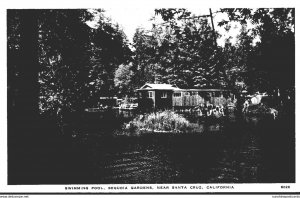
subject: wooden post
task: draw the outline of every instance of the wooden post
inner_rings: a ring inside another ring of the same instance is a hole
[[[215,32],[214,24],[213,19],[212,12],[211,8],[209,8],[211,21],[213,31],[213,35],[216,48],[217,46],[217,40]]]

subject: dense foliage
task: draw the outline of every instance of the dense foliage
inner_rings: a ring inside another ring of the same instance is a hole
[[[157,81],[174,84],[181,88],[215,88],[224,87],[239,91],[246,89],[251,92],[266,91],[272,94],[291,95],[294,90],[295,56],[294,9],[278,9],[223,9],[213,14],[214,16],[222,12],[227,14],[228,18],[217,24],[229,32],[232,22],[239,22],[242,26],[235,44],[228,38],[222,46],[217,41],[222,36],[212,28],[209,15],[197,16],[185,9],[158,9],[154,11],[153,25],[150,30],[137,28],[131,48],[125,35],[118,25],[112,23],[103,10],[8,10],[7,14],[8,30],[8,86],[10,101],[10,105],[28,106],[28,110],[34,106],[34,97],[39,98],[37,109],[42,113],[49,112],[54,114],[63,109],[69,111],[80,111],[85,108],[97,106],[100,97],[133,95],[135,89],[147,82],[153,82]],[[92,21],[96,22],[94,28],[87,24]],[[15,98],[24,98],[19,101]]]
[[[137,29],[134,39],[135,55],[135,67],[133,67],[137,80],[133,81],[136,84],[142,85],[146,82],[154,82],[156,76],[162,76],[161,81],[165,83],[172,83],[182,88],[221,87],[225,87],[238,91],[245,89],[251,92],[264,91],[271,93],[278,89],[282,91],[289,92],[293,91],[294,83],[295,52],[294,45],[294,9],[223,9],[213,14],[216,15],[222,12],[227,13],[229,20],[222,20],[217,24],[229,32],[232,27],[234,22],[238,22],[242,25],[235,44],[227,38],[224,45],[218,45],[216,40],[223,39],[217,31],[213,31],[211,24],[209,15],[200,16],[192,15],[187,9],[157,9],[155,11],[158,18],[162,17],[162,22],[153,21],[153,27],[151,30]]]
[[[118,90],[118,95],[121,97],[125,95],[132,95],[134,92],[133,87],[131,86],[133,78],[132,64],[125,64],[127,65],[121,64],[117,69],[115,73],[114,81],[115,85]]]
[[[247,83],[250,88],[254,90],[264,90],[271,91],[277,89],[281,90],[285,94],[289,94],[294,90],[295,78],[295,9],[285,8],[277,8],[275,9],[223,9],[220,11],[227,13],[229,17],[228,20],[221,21],[219,25],[229,24],[233,21],[237,21],[245,26],[249,23],[252,24],[251,33],[247,33],[248,37],[245,41],[249,43],[253,41],[254,37],[258,36],[261,40],[254,46],[248,46],[243,42],[239,42],[239,47],[247,50],[242,53],[250,58],[243,64],[248,68],[247,79]],[[237,54],[236,58],[241,58],[244,56]],[[240,36],[243,36],[243,31]]]
[[[202,87],[213,87],[220,86],[221,82],[222,76],[217,73],[218,58],[217,57],[216,47],[214,44],[214,34],[206,18],[186,18],[192,14],[184,9],[174,10],[176,9],[167,9],[155,10],[157,14],[161,14],[165,21],[161,23],[154,23],[151,31],[149,31],[138,29],[134,37],[134,46],[136,49],[135,58],[138,76],[142,76],[143,81],[138,84],[143,84],[145,80],[154,81],[154,76],[162,76],[161,81],[167,83],[175,84],[181,88]]]
[[[54,113],[63,109],[70,111],[79,111],[87,107],[95,106],[98,102],[99,97],[104,96],[113,96],[115,92],[114,78],[116,70],[120,64],[126,64],[130,60],[131,52],[128,46],[128,42],[123,32],[118,25],[112,23],[104,14],[104,10],[94,10],[93,12],[88,10],[38,10],[29,12],[36,15],[37,26],[35,30],[38,55],[38,61],[39,67],[38,72],[39,94],[39,109],[41,113],[47,112]],[[9,31],[8,46],[10,58],[15,59],[18,53],[23,53],[19,48],[20,43],[19,40],[23,35],[19,27],[23,24],[19,19],[23,11],[15,10],[8,10]],[[96,27],[90,27],[87,23],[92,20],[96,21]],[[11,73],[18,79],[18,68]],[[9,64],[8,67],[13,70],[14,64]]]

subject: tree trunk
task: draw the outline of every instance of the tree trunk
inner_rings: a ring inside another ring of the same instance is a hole
[[[8,124],[8,184],[17,184],[29,182],[32,175],[29,175],[32,167],[23,161],[30,159],[31,163],[35,157],[31,154],[33,150],[37,150],[36,147],[31,143],[39,142],[34,135],[38,132],[40,122],[38,120],[38,96],[39,92],[38,85],[38,49],[37,51],[38,43],[38,36],[37,19],[36,17],[37,11],[31,10],[21,10],[19,15],[20,19],[20,48],[17,56],[10,54],[7,56],[11,59],[18,59],[16,60],[8,60],[8,67],[15,67],[12,72],[9,73],[8,82],[9,91],[8,98]]]
[[[19,94],[16,97],[15,109],[13,117],[18,118],[17,121],[20,128],[26,130],[26,132],[32,132],[33,125],[37,124],[36,120],[38,116],[38,97],[39,93],[38,80],[38,40],[37,15],[37,11],[33,10],[22,10],[20,16],[20,30],[21,34],[20,43],[20,57],[17,63],[16,68],[17,72],[19,73],[15,88],[16,88]]]

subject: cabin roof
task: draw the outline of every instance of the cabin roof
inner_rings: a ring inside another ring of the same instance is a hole
[[[227,89],[212,89],[208,88],[198,89],[181,89],[176,86],[177,85],[165,84],[155,84],[147,83],[144,85],[139,89],[137,89],[137,91],[148,90],[170,90],[178,92],[181,91],[187,92],[185,91],[190,91],[192,92],[197,91],[202,92],[200,91],[209,92],[227,91],[230,91]]]
[[[139,89],[137,89],[138,91],[141,90],[182,90],[180,89],[175,85],[167,84],[153,84],[147,83],[144,85]]]
[[[191,92],[196,91],[202,92],[200,91],[209,92],[216,92],[221,91],[219,92],[224,91],[230,91],[227,89],[209,89],[205,88],[207,89],[203,88],[205,89],[182,89],[178,91],[193,91]]]

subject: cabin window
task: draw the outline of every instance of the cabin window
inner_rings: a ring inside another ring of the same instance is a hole
[[[167,98],[167,92],[162,92],[161,98]]]
[[[148,98],[153,98],[153,91],[148,91]]]
[[[181,93],[174,93],[174,97],[181,97]]]
[[[185,92],[184,95],[186,96],[190,96],[190,93],[189,92]]]

